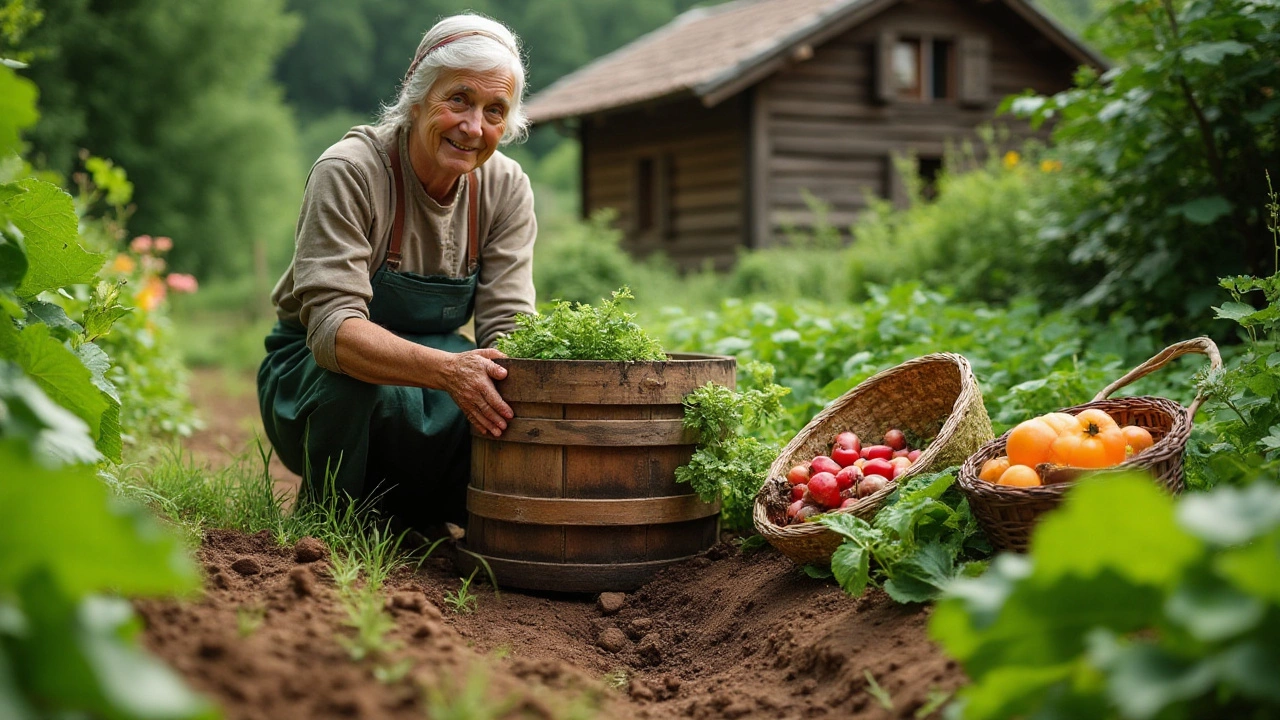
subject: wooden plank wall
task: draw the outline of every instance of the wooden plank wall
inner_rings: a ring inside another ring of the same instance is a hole
[[[580,129],[583,149],[584,182],[583,205],[586,214],[606,206],[619,210],[618,225],[626,231],[625,242],[628,251],[641,256],[660,250],[684,267],[699,267],[707,258],[723,269],[733,262],[737,247],[745,241],[744,207],[746,106],[744,98],[735,98],[709,110],[696,100],[689,99],[631,112],[584,119]],[[670,232],[663,236],[661,221],[644,233],[635,231],[636,164],[643,157],[655,158],[655,169],[662,167],[657,158],[665,156],[670,164],[671,202]]]
[[[770,227],[758,229],[762,244],[781,241],[786,223],[804,227],[814,220],[800,194],[803,187],[832,205],[829,221],[846,230],[865,206],[866,192],[889,198],[896,180],[891,171],[891,154],[913,151],[922,156],[941,156],[948,142],[971,136],[973,128],[992,119],[994,109],[1004,96],[1030,89],[1049,94],[1069,87],[1076,64],[1001,4],[971,0],[907,0],[815,49],[812,58],[777,72],[758,87],[757,96],[765,106],[755,117],[768,125],[767,190],[758,190],[756,197],[769,198],[769,210],[757,216]],[[899,101],[884,105],[874,102],[874,58],[877,37],[884,30],[907,36],[917,33],[958,40],[963,35],[987,35],[991,42],[989,105],[983,107],[963,107],[955,100],[930,103]],[[1030,134],[1030,128],[1016,120],[1000,120],[1017,134]]]

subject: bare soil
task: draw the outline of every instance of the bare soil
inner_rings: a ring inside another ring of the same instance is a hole
[[[314,545],[300,552],[276,546],[270,535],[209,531],[198,554],[207,576],[202,598],[136,602],[146,624],[145,644],[226,709],[227,718],[422,718],[445,713],[431,698],[451,697],[456,709],[470,697],[490,711],[463,717],[616,718],[912,718],[932,699],[952,691],[966,678],[926,637],[928,606],[899,606],[878,590],[850,599],[830,582],[810,579],[772,548],[746,555],[725,541],[694,560],[666,570],[645,587],[624,596],[532,595],[475,584],[478,602],[474,612],[456,613],[445,600],[462,584],[445,552],[391,578],[386,586],[395,648],[379,657],[353,661],[340,640],[350,636],[325,557],[314,561]],[[226,422],[232,417],[257,418],[251,392],[236,406],[227,392],[208,405],[196,387],[197,402],[224,415],[218,426],[228,439],[192,438],[193,448],[235,445],[230,428],[252,427],[251,421]]]

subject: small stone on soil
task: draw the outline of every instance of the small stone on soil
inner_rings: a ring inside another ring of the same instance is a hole
[[[633,619],[630,623],[628,629],[628,634],[632,640],[638,640],[648,633],[653,624],[651,619],[646,617]]]
[[[294,556],[296,561],[300,563],[310,563],[324,558],[326,554],[326,548],[324,544],[316,538],[307,536],[301,539],[296,543],[294,550]]]
[[[602,613],[607,616],[615,614],[624,608],[626,604],[626,597],[624,593],[610,592],[600,594],[598,601],[598,605]]]
[[[221,572],[214,573],[209,579],[209,582],[215,587],[222,589],[227,589],[231,586],[231,582],[227,575]]]
[[[597,645],[603,649],[611,653],[617,653],[627,646],[628,640],[621,630],[615,627],[610,627],[601,632],[597,640]]]
[[[650,633],[643,638],[637,647],[637,651],[641,659],[646,663],[650,665],[657,665],[661,663],[662,657],[661,640],[657,633]]]
[[[234,562],[231,567],[235,572],[245,576],[255,575],[261,572],[261,565],[254,557],[241,557]]]
[[[314,575],[309,568],[303,567],[294,567],[289,574],[289,580],[295,594],[299,597],[313,596],[315,587],[316,579]]]

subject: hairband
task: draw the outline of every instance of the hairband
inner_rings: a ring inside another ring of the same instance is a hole
[[[408,70],[405,77],[406,83],[410,80],[422,60],[428,55],[438,49],[462,38],[473,36],[484,36],[494,40],[504,47],[510,50],[505,41],[492,33],[481,30],[471,30],[457,33],[447,36],[415,57]]]

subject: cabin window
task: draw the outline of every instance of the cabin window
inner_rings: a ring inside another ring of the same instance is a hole
[[[635,207],[636,215],[635,228],[637,232],[646,232],[655,226],[656,216],[654,163],[652,158],[644,157],[637,160],[636,171],[636,198]]]
[[[918,157],[918,173],[921,183],[921,195],[924,200],[929,201],[936,199],[938,192],[938,180],[943,168],[943,158],[936,157]]]
[[[948,100],[954,97],[955,61],[954,43],[949,40],[921,38],[898,38],[893,46],[892,61],[892,75],[897,97],[901,98],[928,101]]]
[[[636,233],[647,233],[655,230],[661,238],[670,239],[674,237],[673,214],[673,188],[672,175],[673,163],[671,154],[660,154],[656,156],[646,156],[637,159],[635,169],[635,191],[634,204],[635,214],[634,229]]]
[[[921,85],[921,43],[919,39],[899,39],[894,47],[893,56],[893,75],[897,90],[899,97],[916,98],[920,97]]]
[[[931,73],[930,82],[931,98],[935,100],[946,100],[952,97],[953,74],[952,69],[955,63],[952,42],[945,40],[933,40],[930,47],[931,61],[930,65]]]

